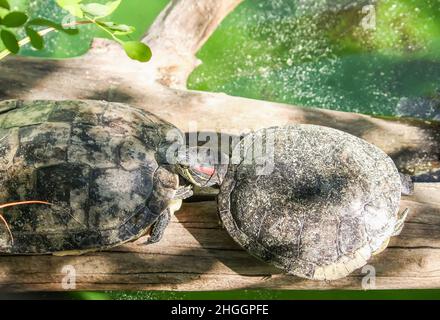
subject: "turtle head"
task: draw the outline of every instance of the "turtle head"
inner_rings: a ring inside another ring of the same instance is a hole
[[[200,187],[208,187],[221,184],[226,173],[229,159],[226,155],[210,148],[204,147],[188,147],[184,153],[179,155],[177,169],[178,173],[188,181],[194,185]]]

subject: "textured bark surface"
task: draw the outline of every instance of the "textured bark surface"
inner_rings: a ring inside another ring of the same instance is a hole
[[[143,41],[149,45],[154,53],[154,57],[149,64],[149,68],[153,69],[152,79],[165,86],[185,88],[188,76],[201,62],[195,55],[224,18],[243,0],[223,0],[219,1],[191,0],[172,0],[157,18],[145,36]]]
[[[440,168],[440,127],[438,123],[406,119],[384,119],[358,114],[294,106],[229,96],[225,94],[201,92],[170,88],[149,82],[148,73],[141,72],[145,65],[128,60],[123,51],[115,44],[100,40],[94,43],[94,49],[84,57],[68,60],[46,60],[16,57],[9,57],[0,64],[0,99],[91,99],[125,102],[154,113],[176,125],[185,132],[196,130],[207,133],[219,131],[233,136],[245,131],[267,127],[296,123],[307,123],[328,126],[342,130],[363,138],[379,147],[391,156],[401,171],[413,174],[421,174],[432,172],[426,178],[433,182],[440,177],[436,173]]]
[[[379,147],[391,156],[402,171],[419,175],[419,179],[434,181],[439,178],[440,162],[440,128],[438,124],[421,121],[382,119],[356,114],[300,107],[228,96],[224,94],[189,91],[184,88],[187,77],[198,63],[194,55],[225,15],[241,2],[232,0],[174,0],[158,18],[144,39],[154,49],[152,63],[142,64],[129,60],[121,49],[113,43],[101,40],[95,41],[92,49],[86,56],[69,60],[45,60],[17,57],[10,57],[0,62],[0,99],[91,99],[126,102],[154,113],[176,125],[186,132],[197,130],[206,133],[218,131],[233,136],[247,130],[293,123],[308,123],[324,125],[343,130],[363,138]],[[271,267],[254,259],[236,245],[224,230],[219,227],[215,202],[188,203],[174,218],[161,243],[146,247],[130,244],[109,251],[73,257],[33,256],[0,256],[0,288],[15,290],[62,290],[63,267],[70,265],[75,267],[77,275],[77,289],[91,290],[112,289],[204,290],[249,288],[306,289],[361,288],[362,275],[359,271],[337,282],[315,282],[281,274]],[[389,248],[371,261],[377,271],[376,288],[427,288],[440,287],[440,188],[437,184],[417,184],[415,195],[401,202],[402,208],[411,207],[411,213],[401,235],[393,239]],[[205,194],[192,199],[199,200],[211,199]],[[191,125],[194,120],[198,126]]]

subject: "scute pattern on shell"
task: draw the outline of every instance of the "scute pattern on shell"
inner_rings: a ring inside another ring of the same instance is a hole
[[[39,200],[51,202],[53,206],[41,205],[18,206],[4,210],[4,215],[11,227],[14,238],[13,246],[4,226],[0,224],[0,252],[21,253],[48,253],[61,251],[97,249],[113,246],[140,237],[167,206],[173,197],[178,186],[178,176],[167,169],[162,153],[173,141],[168,141],[166,135],[171,130],[179,131],[170,124],[145,111],[124,104],[95,101],[7,101],[0,103],[0,203],[27,200]]]
[[[241,141],[236,150],[241,150],[241,159],[253,159],[253,163],[244,161],[239,164],[230,164],[219,195],[219,213],[224,226],[234,239],[253,255],[298,276],[316,279],[333,279],[346,275],[365,264],[369,257],[392,235],[397,219],[401,189],[399,174],[392,160],[381,150],[361,139],[334,129],[311,125],[297,125],[285,127],[264,129],[248,135]],[[257,174],[262,162],[258,163],[254,155],[255,146],[262,142],[270,149],[270,137],[274,138],[274,168],[266,174]]]

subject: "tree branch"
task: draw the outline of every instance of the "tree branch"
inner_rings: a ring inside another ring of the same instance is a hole
[[[150,70],[149,76],[153,76],[154,80],[165,86],[177,88],[185,88],[188,76],[201,62],[194,56],[221,22],[242,0],[172,0],[169,5],[165,8],[157,18],[145,36],[143,41],[151,47],[153,52],[153,58],[149,64]]]
[[[440,128],[436,122],[432,123],[414,120],[387,120],[359,114],[307,108],[229,96],[225,94],[202,92],[168,88],[160,85],[151,85],[142,68],[148,67],[148,64],[138,63],[127,58],[120,47],[107,40],[95,41],[94,49],[81,58],[66,60],[47,60],[17,57],[9,57],[0,64],[0,99],[90,99],[123,102],[131,104],[152,112],[176,125],[185,132],[191,129],[189,123],[196,121],[198,131],[209,132],[221,132],[231,135],[237,135],[246,130],[297,123],[309,123],[333,127],[363,138],[379,147],[391,156],[402,171],[416,175],[440,171]]]
[[[60,257],[47,255],[35,257],[23,256],[0,256],[0,291],[57,291],[64,290],[62,286],[65,275],[62,271],[66,265],[72,265],[76,272],[76,289],[93,291],[102,290],[196,290],[279,289],[301,290],[322,289],[364,289],[362,280],[365,275],[360,269],[345,278],[334,281],[317,281],[302,279],[283,273],[271,266],[254,258],[238,246],[218,223],[217,206],[215,202],[185,203],[182,209],[173,216],[163,238],[158,244],[138,246],[144,239],[115,248],[110,251],[91,253],[82,256]],[[414,195],[402,201],[401,209],[409,208],[410,212],[402,232],[398,237],[392,237],[389,247],[382,253],[374,256],[369,263],[376,268],[376,289],[440,288],[440,191],[439,184],[416,183]]]

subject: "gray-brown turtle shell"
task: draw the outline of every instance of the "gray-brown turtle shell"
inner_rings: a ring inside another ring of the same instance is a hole
[[[164,152],[172,142],[166,139],[166,134],[171,130],[180,134],[175,127],[151,114],[124,104],[93,101],[5,101],[0,104],[0,203],[28,200],[48,201],[54,205],[27,205],[4,209],[3,214],[10,226],[14,239],[13,244],[5,227],[0,223],[0,252],[32,254],[76,250],[100,249],[117,245],[140,237],[168,206],[178,187],[178,177],[165,164]]]
[[[342,277],[364,265],[374,251],[378,250],[392,235],[396,224],[401,192],[401,184],[398,172],[392,160],[381,150],[361,139],[334,129],[311,125],[296,125],[287,127],[264,129],[247,135],[234,150],[236,156],[241,149],[240,164],[230,164],[218,198],[219,212],[223,224],[234,240],[255,256],[297,276],[314,279],[334,279]],[[270,137],[274,137],[273,171],[258,172],[256,157],[251,154],[261,142],[270,152]],[[250,163],[244,159],[253,159]]]

